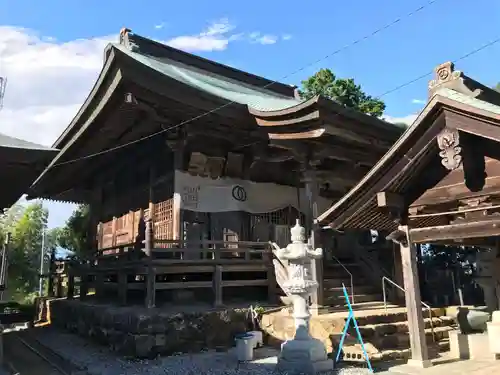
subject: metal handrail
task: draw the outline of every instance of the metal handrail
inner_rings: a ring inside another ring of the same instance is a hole
[[[344,265],[341,261],[332,254],[330,254],[333,259],[350,275],[351,299],[351,304],[355,304],[354,297],[353,275]]]
[[[383,278],[382,276],[382,282],[383,300],[385,313],[387,314],[387,300],[385,287],[385,283],[386,281],[396,287],[403,292],[406,293],[406,290],[388,277],[384,276]],[[432,318],[432,310],[431,306],[426,303],[422,301],[421,300],[421,304],[427,309],[429,313],[430,325],[432,337],[434,342],[436,341],[433,323]]]

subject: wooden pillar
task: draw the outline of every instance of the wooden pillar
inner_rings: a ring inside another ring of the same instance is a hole
[[[222,266],[218,265],[216,265],[214,270],[213,277],[213,283],[214,297],[215,299],[214,303],[215,307],[218,307],[223,305],[223,297],[222,276]]]
[[[73,299],[74,297],[74,293],[75,277],[73,272],[71,271],[73,270],[69,270],[68,275],[68,281],[67,298],[69,299]]]
[[[410,341],[411,357],[407,364],[422,368],[426,368],[432,366],[428,356],[428,352],[424,328],[425,326],[423,316],[419,281],[416,249],[415,245],[411,243],[411,239],[409,233],[408,226],[405,225],[398,228],[406,234],[406,239],[400,242],[401,256],[403,271],[404,284],[408,323]]]
[[[176,182],[176,177],[174,172],[173,182],[174,186],[173,193],[172,216],[173,228],[173,232],[172,239],[182,241],[184,240],[184,232],[181,206],[182,200],[181,192],[175,190]],[[180,140],[169,144],[174,154],[174,171],[184,171],[184,140]]]
[[[146,297],[145,304],[147,308],[155,308],[156,287],[155,283],[156,275],[153,266],[154,231],[154,198],[153,193],[154,171],[151,167],[150,171],[149,196],[149,207],[148,214],[145,218],[145,250],[147,266],[146,285]]]
[[[98,256],[98,252],[100,243],[99,222],[102,210],[103,194],[102,189],[98,188],[92,192],[92,199],[89,208],[89,217],[88,240],[88,253],[93,255],[90,258],[94,260],[97,259],[97,266],[92,261],[89,267],[94,267],[95,274],[94,289],[96,298],[100,298],[104,296],[105,288],[104,278],[105,276],[104,272],[99,269],[101,265]],[[113,186],[112,194],[115,195],[114,184]]]
[[[63,278],[62,274],[61,274],[57,276],[56,291],[56,298],[60,298],[63,297]]]
[[[393,242],[394,267],[393,279],[395,283],[403,287],[404,283],[403,271],[403,267],[401,255],[400,245],[394,244]],[[405,297],[404,292],[397,288],[392,288],[396,294],[392,296],[397,298],[396,299],[403,301]],[[392,301],[395,303],[398,301]]]
[[[118,275],[118,297],[120,305],[127,305],[128,285],[128,274],[127,269],[122,266],[126,261],[125,253],[124,252],[124,247],[120,248],[118,263],[119,262],[121,266],[118,268],[122,271]]]
[[[84,269],[82,266],[82,270],[80,274],[80,300],[84,301],[87,297],[88,289],[88,281],[89,275],[87,271],[87,266],[84,266]]]
[[[48,297],[54,297],[54,288],[55,268],[55,255],[56,257],[55,251],[52,251],[50,256],[49,265],[48,286]]]
[[[306,193],[308,204],[308,208],[306,218],[307,221],[304,226],[310,230],[310,245],[314,248],[320,247],[319,238],[319,228],[316,219],[319,215],[317,202],[318,194],[318,186],[316,178],[316,173],[307,162],[305,166],[303,182],[304,180]],[[311,298],[311,311],[313,314],[317,314],[319,309],[323,304],[323,294],[324,290],[323,275],[323,258],[312,261],[312,277],[318,284],[318,288]]]
[[[2,285],[2,289],[0,292],[0,301],[3,301],[5,297],[5,291],[7,286],[8,280],[8,252],[11,238],[11,234],[12,233],[8,232],[2,247],[2,256],[0,270],[0,284]]]

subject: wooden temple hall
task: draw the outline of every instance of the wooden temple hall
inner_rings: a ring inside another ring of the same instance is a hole
[[[417,269],[417,257],[415,244],[439,243],[477,246],[490,261],[487,267],[491,271],[482,275],[485,294],[492,293],[493,299],[486,297],[489,309],[498,311],[500,292],[500,94],[454,69],[453,63],[446,63],[436,67],[436,77],[429,84],[429,101],[416,120],[388,152],[357,185],[331,208],[319,217],[320,221],[338,230],[350,228],[360,229],[367,228],[390,232],[389,238],[400,246],[399,263],[402,269],[409,326],[412,362],[421,366],[430,365],[425,339],[420,290]]]
[[[91,213],[88,237],[88,262],[70,266],[69,295],[73,293],[75,276],[80,279],[81,299],[89,288],[95,289],[97,295],[115,296],[122,303],[145,300],[147,306],[161,305],[162,301],[201,299],[218,305],[235,300],[275,300],[281,293],[275,281],[286,277],[286,266],[274,260],[269,240],[286,247],[290,240],[290,228],[298,217],[311,231],[315,217],[329,208],[363,177],[403,133],[403,128],[347,108],[323,97],[301,100],[295,87],[279,83],[189,54],[145,38],[123,29],[118,42],[105,48],[103,68],[96,83],[82,107],[54,145],[60,151],[32,186],[31,196],[51,200],[89,204]],[[316,273],[320,281],[330,273],[340,272],[348,284],[353,279],[338,262],[350,255],[349,247],[333,237],[331,231],[317,231],[313,239],[328,251],[338,248],[337,254],[317,264]],[[365,231],[349,240],[368,236],[367,246],[374,247],[369,232]],[[321,289],[313,300],[320,305],[324,303]]]

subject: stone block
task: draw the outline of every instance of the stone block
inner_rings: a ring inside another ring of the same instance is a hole
[[[477,360],[492,359],[493,357],[490,351],[488,336],[486,333],[463,334],[455,329],[454,331],[449,331],[450,347],[450,354],[453,358],[462,359],[472,359]]]
[[[491,322],[487,322],[487,330],[489,346],[490,352],[494,355],[500,355],[500,323]]]

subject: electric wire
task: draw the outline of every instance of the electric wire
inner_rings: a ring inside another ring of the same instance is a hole
[[[440,0],[431,0],[424,4],[404,15],[399,17],[393,21],[371,32],[360,38],[355,40],[316,60],[301,67],[277,80],[274,80],[259,88],[264,89],[269,87],[272,85],[284,80],[313,66],[327,59],[344,51],[349,48],[369,39],[397,24],[403,20],[412,16],[420,12],[439,1]],[[48,169],[63,165],[75,163],[84,160],[95,157],[127,147],[147,140],[180,127],[216,112],[231,105],[240,103],[233,101],[229,101],[229,102],[189,119],[151,134],[123,144],[105,149],[97,152],[72,159],[53,164],[54,165],[48,167]]]

